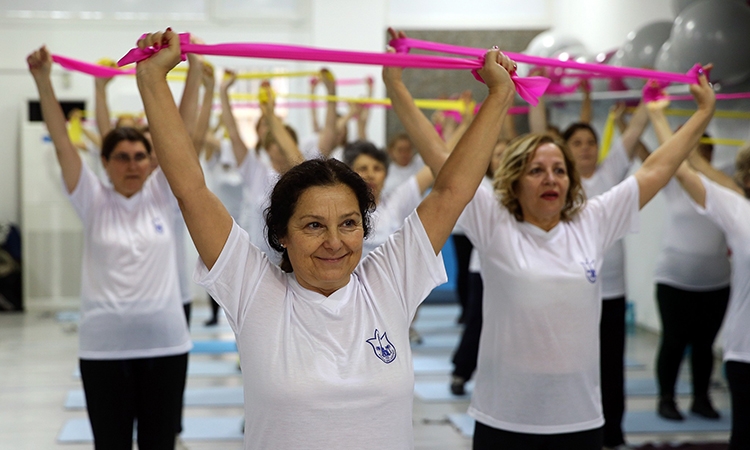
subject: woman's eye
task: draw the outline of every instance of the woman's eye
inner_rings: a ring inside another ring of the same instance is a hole
[[[562,168],[558,168],[555,170],[556,174],[560,175],[564,175],[566,174],[566,170]]]
[[[318,229],[322,227],[322,225],[318,222],[310,222],[306,227],[310,229]]]
[[[537,174],[541,172],[541,169],[537,167],[536,168],[532,168],[529,172],[531,174]]]
[[[356,225],[356,221],[352,219],[350,219],[343,222],[342,226],[345,227],[355,227]]]

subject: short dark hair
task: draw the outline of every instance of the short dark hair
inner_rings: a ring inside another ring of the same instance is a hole
[[[386,152],[378,148],[371,142],[364,140],[358,140],[346,145],[344,149],[344,161],[347,166],[351,167],[356,159],[361,155],[367,155],[380,162],[385,166],[386,172],[389,165],[389,158]]]
[[[411,145],[413,145],[410,137],[407,133],[403,132],[401,132],[392,137],[388,142],[386,148],[389,150],[393,148],[399,140],[400,141],[406,141]]]
[[[270,204],[265,211],[266,236],[268,244],[282,256],[281,268],[286,272],[292,272],[293,268],[285,248],[281,244],[280,240],[287,236],[289,220],[293,215],[300,197],[309,188],[320,186],[332,186],[340,184],[350,187],[357,199],[362,219],[364,238],[367,238],[371,230],[371,220],[370,216],[375,207],[375,200],[368,186],[360,176],[343,163],[335,159],[326,159],[320,158],[306,161],[293,167],[283,174],[274,187],[270,197]]]
[[[574,133],[578,131],[583,129],[587,130],[592,133],[596,142],[598,143],[598,137],[596,132],[590,124],[582,122],[578,122],[570,125],[565,131],[562,135],[562,137],[566,144],[567,144]]]
[[[145,147],[148,154],[151,155],[151,145],[147,138],[139,131],[134,128],[128,127],[119,127],[111,130],[104,138],[102,142],[101,155],[104,159],[109,160],[114,149],[121,141],[141,142]]]

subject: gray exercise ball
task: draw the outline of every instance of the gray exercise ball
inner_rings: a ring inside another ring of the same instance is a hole
[[[676,18],[683,10],[694,3],[704,0],[671,0],[671,8]],[[731,1],[747,5],[750,5],[750,0],[714,0],[712,1]]]
[[[627,39],[622,48],[623,53],[622,60],[623,65],[628,67],[647,68],[653,68],[656,57],[658,52],[664,43],[669,39],[673,24],[672,22],[662,21],[647,24],[635,31],[628,34]]]
[[[565,36],[550,30],[548,30],[534,37],[527,47],[524,53],[530,55],[544,57],[552,57],[554,53],[565,48],[584,45],[578,39],[571,36]]]
[[[705,64],[711,62],[715,65],[711,74],[712,80],[718,81],[727,86],[741,82],[750,75],[750,14],[750,7],[737,1],[721,0],[701,0],[688,5],[674,21],[669,40],[663,44],[656,58],[655,65],[656,70],[685,73],[696,63]]]

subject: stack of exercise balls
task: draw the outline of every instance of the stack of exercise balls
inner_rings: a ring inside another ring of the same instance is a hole
[[[531,55],[606,64],[625,67],[646,68],[670,72],[685,73],[696,63],[714,63],[714,69],[711,73],[711,79],[722,92],[750,92],[750,5],[748,0],[672,0],[672,9],[677,17],[672,21],[659,21],[647,24],[629,33],[623,45],[615,51],[591,55],[577,38],[559,35],[552,30],[544,32],[534,38],[524,53]],[[611,90],[620,88],[641,89],[645,81],[637,79],[623,79],[624,86],[618,82],[592,81],[592,90]]]

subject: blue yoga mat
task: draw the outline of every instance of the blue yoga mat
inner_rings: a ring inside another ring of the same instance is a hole
[[[646,364],[634,359],[629,358],[625,358],[625,368],[629,370],[642,370],[646,368]]]
[[[180,437],[185,441],[243,441],[242,427],[243,417],[183,417],[183,431]],[[86,443],[93,442],[93,437],[88,418],[69,419],[64,425],[57,438],[58,443]]]
[[[719,411],[722,416],[719,420],[711,420],[699,417],[692,414],[688,411],[683,411],[685,417],[685,421],[673,421],[664,419],[657,415],[653,409],[648,411],[627,411],[623,421],[623,430],[627,433],[677,433],[700,432],[710,432],[729,431],[731,428],[731,418],[730,411]]]
[[[233,353],[237,352],[236,340],[231,340],[211,340],[193,341],[193,348],[191,351],[192,354],[212,354]]]
[[[684,421],[672,421],[664,419],[658,416],[655,411],[626,411],[623,423],[623,429],[625,433],[647,433],[654,434],[663,433],[667,434],[701,432],[722,432],[731,430],[731,419],[729,411],[721,411],[722,417],[718,420],[711,420],[698,417],[687,413]],[[449,421],[463,436],[472,437],[474,430],[474,420],[468,414],[462,413],[448,414]]]
[[[244,407],[243,387],[238,386],[223,387],[190,388],[186,389],[184,395],[184,406],[189,407]],[[86,408],[85,396],[83,390],[72,390],[68,392],[64,405],[65,408],[71,410],[78,410]]]
[[[658,384],[656,380],[651,378],[627,378],[625,384],[625,391],[627,396],[658,396]],[[683,380],[679,380],[675,388],[676,395],[689,395],[692,391],[691,385]]]
[[[410,343],[413,350],[454,350],[458,345],[462,336],[457,333],[446,333],[444,334],[430,334],[421,336],[422,340],[421,343],[414,342]]]
[[[414,391],[415,397],[424,402],[467,402],[470,400],[474,385],[473,381],[468,382],[465,386],[466,394],[462,396],[454,396],[450,390],[449,382],[447,379],[444,381],[419,381],[415,382]]]
[[[414,375],[439,374],[448,374],[452,373],[453,367],[448,358],[444,357],[434,357],[430,356],[414,355],[413,358]]]

